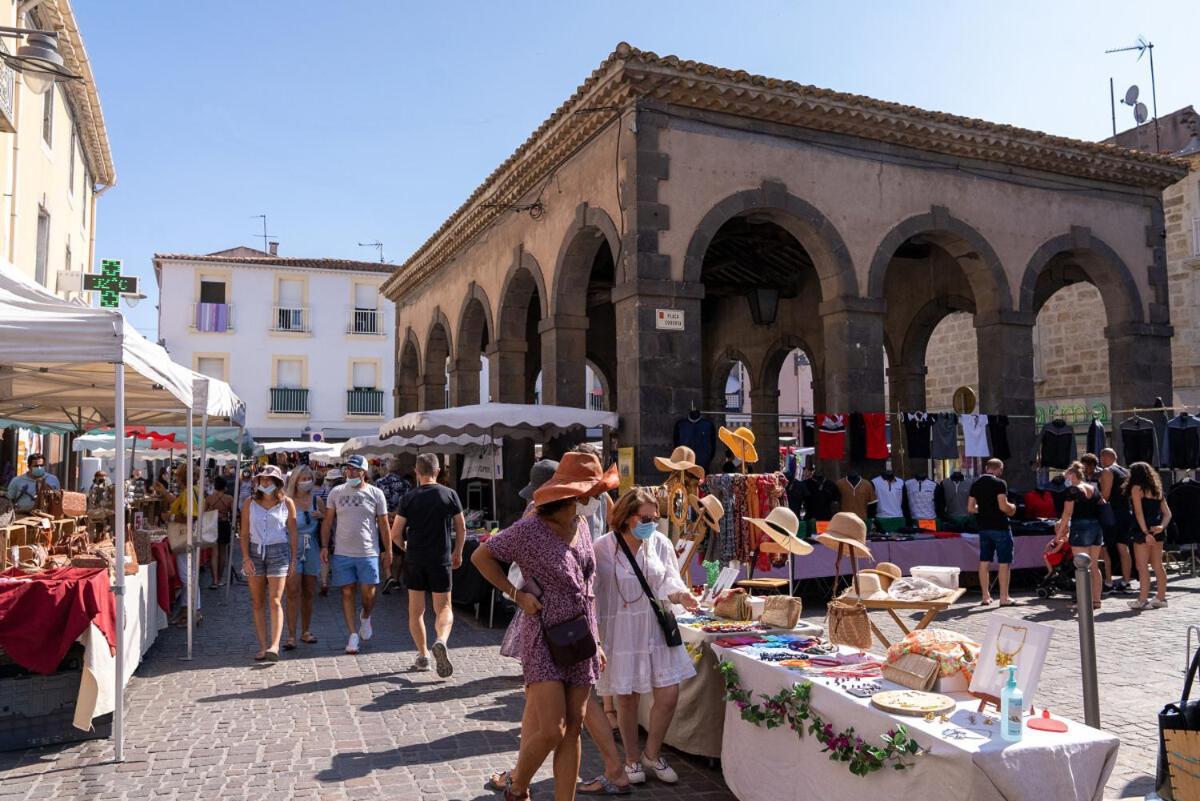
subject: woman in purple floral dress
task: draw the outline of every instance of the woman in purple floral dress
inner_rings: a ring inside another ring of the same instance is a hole
[[[523,518],[473,552],[472,562],[487,580],[513,598],[524,613],[520,638],[527,711],[517,764],[505,790],[505,801],[528,800],[530,781],[552,751],[554,755],[555,801],[574,800],[580,760],[580,736],[586,703],[604,664],[604,654],[598,646],[596,655],[564,668],[553,660],[542,630],[584,615],[598,644],[594,597],[595,558],[588,526],[576,512],[576,501],[610,489],[614,477],[606,475],[593,454],[567,453],[553,477],[534,493],[537,514]],[[523,591],[517,591],[509,582],[500,562],[513,562],[520,567],[525,583]]]

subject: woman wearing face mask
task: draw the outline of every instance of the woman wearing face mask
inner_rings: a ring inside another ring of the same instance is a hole
[[[1086,552],[1091,559],[1091,569],[1094,610],[1101,608],[1102,587],[1099,558],[1102,547],[1102,531],[1099,520],[1100,492],[1096,485],[1085,481],[1085,466],[1077,460],[1067,468],[1063,475],[1067,487],[1062,515],[1055,529],[1058,542],[1066,538],[1075,552]]]
[[[300,643],[313,644],[319,640],[310,632],[314,596],[321,567],[319,526],[325,503],[315,495],[315,484],[313,472],[308,465],[302,465],[293,471],[288,481],[287,494],[294,504],[297,520],[298,544],[298,558],[286,585],[287,604],[286,609],[288,636],[283,646],[284,650],[295,649],[298,617],[301,624]]]
[[[294,502],[283,494],[284,481],[278,466],[266,465],[254,479],[254,494],[243,506],[241,514],[241,530],[249,534],[240,538],[243,560],[243,568],[250,589],[254,619],[260,649],[254,657],[256,661],[278,662],[279,646],[283,625],[282,596],[297,555],[298,535]],[[270,603],[269,634],[266,605]]]
[[[626,754],[625,772],[631,784],[645,783],[647,770],[666,783],[678,782],[678,776],[661,755],[662,743],[677,706],[680,682],[695,675],[693,661],[683,646],[669,646],[650,602],[664,599],[693,611],[698,605],[679,573],[675,551],[669,538],[658,531],[659,509],[656,497],[648,488],[634,488],[619,499],[611,512],[612,530],[595,543],[597,566],[596,596],[599,624],[608,663],[596,686],[599,695],[616,696],[619,725]],[[653,703],[645,748],[640,749],[638,719],[639,695],[653,694]],[[654,598],[648,598],[628,555],[632,555]]]

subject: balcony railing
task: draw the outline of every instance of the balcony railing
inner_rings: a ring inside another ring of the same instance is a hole
[[[374,309],[354,308],[351,311],[346,333],[361,335],[380,335],[384,333],[382,327],[383,323],[381,311]]]
[[[381,417],[383,413],[383,402],[384,394],[382,390],[374,389],[352,389],[347,391],[347,415],[356,416],[366,416]]]
[[[293,332],[306,333],[310,331],[310,310],[306,307],[273,307],[272,320],[272,331],[283,332]]]
[[[735,392],[733,393],[726,393],[725,404],[726,411],[731,412],[741,412],[743,407],[743,398],[741,392]]]
[[[232,304],[198,302],[193,304],[193,314],[190,326],[191,330],[199,332],[230,332],[234,330],[234,308]]]
[[[605,396],[601,395],[591,394],[589,397],[589,408],[594,411],[605,411]]]
[[[284,388],[272,387],[270,391],[270,412],[276,414],[308,414],[308,396],[309,390],[305,388]]]

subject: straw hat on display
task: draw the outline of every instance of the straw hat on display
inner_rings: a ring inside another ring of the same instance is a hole
[[[734,457],[748,464],[758,462],[758,456],[755,446],[755,434],[748,428],[742,427],[732,430],[722,426],[718,434],[720,441],[733,453]]]
[[[605,472],[595,455],[576,452],[569,452],[563,456],[555,473],[540,487],[533,494],[533,500],[536,505],[541,506],[557,501],[572,498],[590,498],[616,488],[619,483],[619,476],[615,468]]]
[[[850,512],[839,512],[830,520],[825,532],[815,537],[815,540],[836,551],[842,545],[848,546],[859,557],[873,559],[873,555],[866,543],[867,528],[864,522],[857,514]]]
[[[519,497],[527,501],[532,500],[534,492],[553,476],[559,466],[559,461],[544,459],[535,463],[530,470],[529,483],[518,492]]]
[[[880,575],[870,571],[860,571],[857,576],[857,592],[853,580],[850,585],[839,597],[844,598],[857,598],[861,600],[882,600],[890,597],[883,587]]]
[[[780,506],[771,510],[766,518],[743,518],[748,522],[754,525],[774,542],[787,550],[791,554],[802,556],[812,553],[813,546],[799,536],[800,521],[792,510],[785,506]]]
[[[706,476],[704,468],[696,463],[696,456],[694,450],[686,446],[678,446],[673,451],[670,458],[655,457],[654,461],[657,468],[664,472],[677,472],[686,471],[698,479],[702,479]]]
[[[878,562],[874,568],[865,569],[860,571],[858,575],[869,574],[873,574],[877,575],[880,582],[885,590],[889,588],[893,581],[900,579],[903,574],[901,568],[896,564],[889,562]]]
[[[710,494],[700,498],[692,495],[692,502],[693,508],[701,521],[712,531],[717,532],[720,528],[720,522],[724,515],[724,507],[716,497]]]

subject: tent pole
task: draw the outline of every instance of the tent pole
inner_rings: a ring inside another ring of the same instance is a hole
[[[187,547],[185,557],[185,593],[187,627],[186,660],[192,660],[193,642],[193,628],[194,590],[193,573],[194,513],[194,469],[193,465],[194,451],[194,429],[193,410],[189,405],[187,415],[186,496],[186,521]]]
[[[125,637],[125,606],[124,602],[125,586],[125,481],[124,448],[116,449],[114,477],[114,523],[116,530],[115,577],[114,595],[116,640],[113,732],[114,740],[114,761],[124,762],[124,711]],[[124,364],[116,363],[114,371],[114,399],[116,420],[119,432],[123,433],[125,415],[124,410]]]
[[[497,491],[496,464],[496,446],[493,426],[490,430],[489,439],[490,437],[491,463],[491,486],[493,495],[492,502],[493,519],[495,519],[498,527],[500,523]]]
[[[242,453],[245,425],[238,428],[238,441],[235,462],[235,477],[233,490],[234,504],[234,512],[231,516],[231,521],[230,525],[231,531],[239,527],[241,514],[239,505],[240,493],[240,484]],[[232,537],[229,546],[229,551],[226,557],[224,581],[224,601],[228,605],[232,581],[232,559],[234,551],[234,544]],[[238,530],[237,534],[239,541],[243,533]]]
[[[204,471],[207,467],[208,437],[208,423],[209,417],[206,394],[204,411],[202,412],[201,435],[201,447],[200,468],[201,472],[200,501],[198,516],[203,533],[203,522],[207,504],[206,484]],[[193,637],[194,621],[194,614],[189,616],[188,622],[189,628],[189,643]],[[195,566],[197,592],[199,588],[199,561],[198,557]],[[203,547],[203,535],[201,534],[201,547]]]

